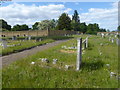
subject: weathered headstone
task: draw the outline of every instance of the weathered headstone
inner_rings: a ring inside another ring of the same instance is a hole
[[[109,37],[109,41],[111,41],[111,37]]]
[[[78,48],[77,53],[77,59],[76,66],[76,70],[80,70],[81,63],[82,59],[82,38],[78,38],[77,41],[77,50]]]
[[[114,43],[114,38],[112,38],[112,43]]]
[[[14,37],[13,35],[12,40],[16,40],[17,39],[15,35]]]
[[[104,33],[101,34],[102,38],[106,38],[105,37]]]
[[[7,48],[7,43],[8,42],[4,41],[3,40],[2,45],[4,49]]]
[[[117,43],[115,44],[120,45],[120,41],[117,37],[116,42]]]
[[[29,34],[28,39],[29,40],[31,40],[31,36]]]

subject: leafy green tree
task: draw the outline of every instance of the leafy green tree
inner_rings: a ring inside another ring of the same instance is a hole
[[[56,22],[53,18],[53,20],[44,20],[40,22],[39,21],[37,26],[38,30],[49,30],[47,29],[52,30],[56,27]]]
[[[106,29],[101,28],[100,31],[101,32],[106,32]]]
[[[33,26],[32,24],[32,29],[34,30],[38,30],[38,23],[40,22],[36,22]]]
[[[87,27],[87,33],[92,34],[98,34],[96,33],[101,31],[98,24],[94,23],[95,24],[89,24]]]
[[[119,32],[120,30],[120,26],[119,25],[117,29],[118,29]]]
[[[11,28],[11,25],[8,25],[6,21],[2,19],[0,19],[0,27],[2,31],[2,29],[5,30],[9,30],[10,32]]]
[[[88,32],[87,31],[87,26],[85,22],[84,23],[80,23],[80,31],[84,33]]]
[[[71,30],[72,29],[71,26],[71,20],[69,16],[67,15],[69,14],[64,13],[59,17],[58,22],[57,29],[60,30]]]
[[[12,29],[12,31],[24,31],[29,30],[29,28],[26,24],[20,25],[16,24],[18,25],[14,25]]]
[[[71,25],[72,23],[72,29],[76,31],[80,31],[80,22],[79,15],[76,9],[74,12],[74,16],[73,14],[72,19]]]

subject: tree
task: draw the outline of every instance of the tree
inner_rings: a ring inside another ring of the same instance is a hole
[[[119,32],[120,30],[120,26],[119,25],[117,29],[118,29]]]
[[[87,33],[92,34],[98,34],[96,33],[100,31],[99,26],[99,25],[95,23],[96,24],[89,24],[87,27]]]
[[[14,25],[12,29],[12,31],[22,31],[29,30],[29,27],[25,24],[21,25],[17,24],[18,25]]]
[[[57,26],[58,30],[71,30],[71,20],[69,16],[67,15],[69,14],[64,13],[59,17],[58,21],[58,25]]]
[[[80,31],[84,33],[88,32],[87,31],[87,26],[85,22],[84,23],[80,23]]]
[[[32,24],[32,29],[34,30],[38,30],[38,23],[40,22],[36,22],[33,26]]]
[[[100,31],[101,32],[106,32],[106,29],[101,28]]]
[[[76,31],[80,31],[80,22],[79,15],[76,9],[74,12],[74,15],[72,17],[72,24],[71,22],[72,26],[72,29]]]
[[[56,22],[53,18],[53,20],[44,20],[40,22],[39,21],[37,26],[36,24],[37,29],[40,30],[49,30],[47,29],[52,30],[56,27]]]
[[[72,16],[72,20],[76,21],[74,22],[76,23],[80,23],[79,15],[76,9],[74,12],[74,15]]]
[[[4,31],[5,29],[10,31],[11,29],[11,25],[8,25],[6,21],[2,19],[0,19],[0,29],[1,27]]]

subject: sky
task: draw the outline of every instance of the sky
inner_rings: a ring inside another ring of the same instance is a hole
[[[58,19],[58,18],[63,12],[68,13],[71,18],[75,10],[77,10],[79,14],[81,24],[82,22],[86,22],[87,24],[92,23],[98,23],[101,29],[102,28],[109,29],[110,31],[115,30],[117,29],[118,23],[118,2],[5,2],[4,4],[3,2],[0,8],[0,12],[3,12],[0,15],[0,17],[8,22],[8,24],[13,25],[11,26],[18,24],[26,24],[30,27],[36,22],[47,19]]]

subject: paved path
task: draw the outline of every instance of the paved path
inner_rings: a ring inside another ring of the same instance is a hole
[[[20,52],[11,54],[6,56],[0,57],[0,68],[4,67],[4,66],[8,65],[17,60],[19,60],[26,57],[34,54],[41,51],[45,50],[49,48],[57,45],[63,42],[69,41],[67,40],[60,40],[58,41],[54,41],[56,42],[49,43],[45,45],[40,46],[27,50]]]

